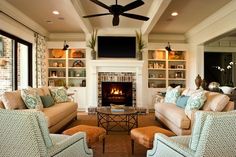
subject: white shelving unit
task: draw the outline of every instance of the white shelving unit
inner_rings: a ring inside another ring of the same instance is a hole
[[[48,85],[51,86],[57,86],[78,87],[85,87],[86,85],[86,56],[85,49],[81,49],[78,48],[74,49],[70,49],[66,51],[60,50],[62,49],[49,49],[48,64]]]
[[[171,51],[169,52],[164,50],[160,50],[156,49],[157,50],[149,50],[148,53],[148,88],[165,88],[169,86],[175,86],[180,85],[183,89],[186,85],[186,51]]]

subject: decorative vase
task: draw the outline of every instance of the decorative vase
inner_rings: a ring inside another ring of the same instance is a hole
[[[195,83],[197,87],[198,90],[201,85],[202,81],[202,80],[200,75],[198,74],[195,80]]]
[[[138,60],[142,60],[142,52],[140,50],[137,54],[137,58]]]
[[[207,90],[208,86],[207,88],[207,83],[205,79],[203,79],[201,83],[201,87],[205,90]]]
[[[96,60],[96,51],[94,50],[91,51],[91,56],[92,60]]]

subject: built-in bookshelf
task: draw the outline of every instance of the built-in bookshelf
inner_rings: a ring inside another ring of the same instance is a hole
[[[149,50],[148,53],[148,87],[151,88],[165,88],[169,86],[175,86],[180,85],[183,89],[186,85],[186,51],[172,51],[160,50],[156,49],[158,50]]]
[[[78,87],[85,87],[86,85],[86,56],[85,49],[70,49],[65,51],[60,49],[49,49],[48,64],[48,85],[51,86],[57,86]]]

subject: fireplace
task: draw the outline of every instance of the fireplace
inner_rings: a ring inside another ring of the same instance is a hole
[[[119,105],[132,106],[132,82],[102,82],[102,106],[110,106],[110,104],[115,104]]]

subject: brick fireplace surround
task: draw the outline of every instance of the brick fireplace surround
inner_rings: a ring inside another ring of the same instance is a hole
[[[90,99],[88,99],[88,107],[96,107],[101,106],[101,90],[100,92],[101,86],[101,81],[112,81],[117,82],[121,80],[125,82],[133,81],[133,106],[138,107],[144,107],[143,104],[143,67],[144,61],[130,60],[91,60],[89,63],[90,68],[87,74],[88,78],[90,78],[88,84]]]

